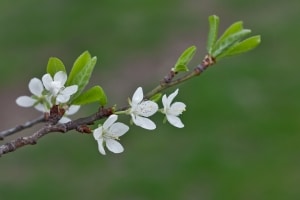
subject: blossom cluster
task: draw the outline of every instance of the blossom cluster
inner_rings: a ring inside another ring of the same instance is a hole
[[[71,115],[76,113],[81,107],[77,105],[67,105],[68,101],[69,101],[71,96],[76,93],[78,89],[78,85],[73,85],[66,87],[65,86],[67,79],[67,75],[64,71],[59,71],[53,77],[49,74],[44,75],[41,80],[37,78],[32,78],[29,83],[29,89],[33,96],[21,96],[16,99],[16,103],[20,106],[25,107],[30,107],[34,106],[34,108],[41,112],[49,112],[53,105],[63,105],[66,110],[65,115]],[[64,123],[70,121],[69,117],[63,116],[59,122]]]
[[[156,129],[156,124],[148,117],[150,117],[159,111],[165,115],[165,119],[172,125],[178,128],[183,128],[184,126],[179,116],[185,110],[186,106],[183,102],[177,102],[173,103],[174,98],[178,95],[178,89],[168,96],[165,93],[162,97],[162,102],[163,108],[159,109],[158,105],[155,101],[144,99],[143,88],[137,88],[129,102],[129,108],[125,111],[117,111],[113,114],[109,116],[105,122],[93,131],[93,135],[98,144],[98,149],[100,153],[104,155],[106,154],[104,146],[113,153],[120,153],[124,151],[123,147],[117,140],[129,130],[129,126],[121,122],[117,122],[118,114],[125,114],[131,116],[131,122],[137,126],[141,127],[148,130],[152,130]],[[70,115],[75,113],[79,110],[80,106],[76,105],[68,105],[72,95],[76,93],[78,89],[78,85],[65,86],[67,79],[67,75],[64,71],[56,72],[53,77],[49,74],[45,74],[42,79],[34,78],[30,80],[28,88],[32,94],[31,96],[21,96],[16,99],[16,103],[20,106],[25,107],[33,107],[39,111],[44,112],[49,112],[53,105],[59,105],[66,109],[65,115]],[[59,123],[65,123],[71,120],[68,117],[64,116],[60,119]]]
[[[153,130],[157,127],[154,122],[148,118],[153,115],[158,111],[165,114],[167,121],[174,126],[178,128],[183,128],[184,126],[181,120],[178,116],[185,110],[186,106],[183,102],[178,102],[172,103],[174,99],[178,93],[178,89],[167,97],[167,94],[163,95],[162,100],[163,108],[159,110],[159,107],[157,103],[153,101],[144,99],[143,91],[140,86],[134,93],[132,98],[129,102],[130,108],[126,111],[126,114],[131,115],[132,122],[136,125],[148,130]],[[104,144],[112,153],[120,153],[124,151],[123,147],[118,141],[120,136],[124,135],[129,129],[129,127],[123,123],[119,122],[116,122],[119,117],[115,114],[109,116],[107,120],[101,125],[93,131],[93,135],[95,139],[98,143],[98,149],[101,154],[105,155]]]

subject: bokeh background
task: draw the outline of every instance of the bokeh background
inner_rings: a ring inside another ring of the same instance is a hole
[[[119,155],[110,153],[105,156],[100,155],[93,137],[73,132],[65,134],[55,133],[42,138],[37,145],[24,147],[15,152],[3,156],[0,160],[0,199],[73,199],[166,199],[267,200],[300,199],[299,183],[300,179],[300,91],[299,66],[300,4],[298,0],[254,0],[250,1],[230,0],[165,0],[84,1],[36,0],[19,1],[1,0],[0,5],[0,91],[1,99],[0,126],[2,131],[40,115],[32,109],[20,108],[14,102],[19,95],[29,94],[28,83],[31,77],[42,77],[49,57],[56,56],[63,60],[69,70],[73,62],[85,49],[99,58],[91,83],[101,85],[107,93],[110,104],[124,105],[137,87],[142,86],[146,90],[153,88],[176,61],[181,52],[191,45],[196,45],[198,50],[192,65],[199,63],[205,54],[205,45],[208,28],[207,17],[213,13],[221,17],[221,31],[234,21],[243,20],[246,28],[252,29],[254,34],[262,34],[262,44],[256,50],[243,55],[223,60],[206,71],[203,75],[180,86],[180,91],[177,100],[187,103],[187,111],[181,116],[186,128],[178,129],[162,122],[162,116],[153,117],[159,127],[153,132],[132,126],[129,133],[120,139],[125,148],[125,152]],[[95,105],[81,112],[82,116],[94,113]],[[32,134],[35,128],[15,136]],[[5,138],[3,144],[16,136]],[[123,121],[128,123],[128,118],[123,117]]]

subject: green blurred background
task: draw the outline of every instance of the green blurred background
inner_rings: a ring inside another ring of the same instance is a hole
[[[208,29],[207,17],[213,13],[221,17],[221,31],[232,22],[243,19],[246,28],[252,29],[255,34],[262,34],[262,43],[260,47],[247,54],[223,60],[198,78],[181,85],[177,100],[187,103],[187,111],[182,115],[185,129],[177,129],[167,124],[161,124],[162,116],[156,117],[158,128],[153,132],[132,126],[129,133],[120,139],[125,148],[125,152],[119,155],[109,153],[106,157],[99,154],[96,143],[91,136],[72,132],[66,134],[54,133],[43,138],[34,146],[28,146],[0,158],[0,199],[147,199],[186,199],[249,200],[256,199],[267,200],[300,199],[300,124],[299,66],[297,59],[299,55],[300,15],[300,4],[298,0],[254,0],[250,1],[228,0],[171,0],[164,1],[152,0],[97,1],[93,0],[80,1],[38,0],[17,1],[4,0],[0,1],[0,85],[1,99],[0,126],[2,130],[38,116],[38,112],[31,109],[21,108],[15,104],[15,100],[19,95],[29,94],[28,83],[31,77],[41,77],[44,73],[49,56],[55,56],[61,58],[69,69],[76,57],[84,51],[89,50],[91,54],[99,58],[91,83],[102,85],[108,95],[110,104],[124,105],[138,86],[148,89],[156,85],[173,64],[184,49],[194,44],[198,47],[197,55],[193,61],[194,66],[200,62],[205,53],[205,43]],[[96,107],[90,106],[82,115],[91,114]],[[9,137],[0,143],[6,142],[15,137]],[[25,135],[31,134],[35,129],[30,129]],[[129,118],[121,118],[127,122]]]

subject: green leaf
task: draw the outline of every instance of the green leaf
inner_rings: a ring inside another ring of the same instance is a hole
[[[213,45],[214,47],[217,38],[219,25],[219,17],[215,15],[211,15],[213,16],[209,16],[209,28],[207,44],[207,51],[210,55],[212,53]]]
[[[222,41],[224,40],[233,34],[234,34],[243,30],[243,22],[241,21],[237,21],[239,22],[236,22],[231,25],[226,29],[222,35],[218,40],[216,43],[216,46],[220,45],[218,44],[220,43],[224,42]]]
[[[69,75],[67,82],[67,86],[74,85],[78,85],[78,90],[77,92],[73,97],[74,100],[83,90],[88,83],[92,73],[97,60],[97,58],[95,57],[91,58],[90,53],[86,51],[78,57],[74,63],[73,67]]]
[[[59,59],[55,57],[50,57],[48,61],[47,68],[47,73],[49,73],[53,78],[54,76],[57,72],[62,71],[66,72],[65,66],[64,66],[63,62]]]
[[[160,99],[162,95],[162,93],[158,93],[154,95],[150,98],[151,101],[158,102]]]
[[[237,42],[247,35],[251,33],[251,30],[247,29],[244,29],[230,35],[222,40],[218,45],[216,44],[215,48],[212,53],[212,56],[217,59],[220,54],[221,54]]]
[[[103,89],[99,86],[95,86],[91,88],[90,89],[83,93],[75,99],[73,100],[71,104],[78,105],[83,105],[92,103],[97,102],[98,102],[103,106],[107,104],[107,98],[105,93]]]
[[[174,67],[174,72],[184,71],[188,71],[187,64],[190,62],[194,55],[196,51],[196,47],[194,46],[190,46],[192,47],[187,48],[180,56],[177,61]],[[186,66],[184,67],[181,66]]]
[[[229,48],[228,50],[223,53],[219,55],[219,58],[227,56],[231,56],[239,54],[244,53],[253,49],[259,45],[261,41],[261,39],[260,35],[256,35],[248,38],[242,41],[237,43]]]
[[[186,72],[189,71],[188,67],[185,65],[177,65],[175,69],[174,68],[174,72],[178,72],[182,71]]]

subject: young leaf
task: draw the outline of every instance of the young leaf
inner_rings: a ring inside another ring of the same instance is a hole
[[[83,105],[92,103],[97,102],[99,102],[102,106],[106,105],[107,101],[107,98],[104,91],[103,90],[100,86],[95,86],[91,88],[77,97],[77,98],[73,100],[71,104],[78,105]]]
[[[63,62],[59,59],[55,57],[50,57],[48,61],[47,68],[47,73],[49,73],[53,78],[54,76],[57,72],[62,71],[66,72],[65,66],[64,66]]]
[[[162,95],[162,93],[158,93],[156,94],[150,98],[151,101],[158,102],[160,99]]]
[[[174,72],[178,72],[182,71],[185,72],[189,71],[188,67],[185,65],[180,65],[182,64],[178,65],[177,65],[175,69],[174,67]]]
[[[75,99],[80,94],[88,83],[95,65],[97,60],[97,58],[95,57],[91,58],[90,54],[86,51],[81,55],[79,57],[75,62],[72,69],[67,82],[67,85],[78,85],[78,90],[76,94],[71,98]]]
[[[70,73],[68,77],[67,84],[68,85],[72,85],[76,84],[76,80],[74,80],[77,75],[81,73],[82,69],[86,67],[87,63],[91,60],[91,56],[88,51],[85,51],[76,59],[74,63]]]
[[[230,35],[222,40],[219,44],[215,46],[215,48],[212,53],[212,56],[217,59],[220,54],[221,54],[237,42],[250,33],[251,33],[251,30],[247,29],[244,29]]]
[[[208,54],[211,54],[212,52],[213,47],[215,44],[217,38],[219,25],[219,17],[215,15],[211,15],[213,16],[209,16],[209,28],[207,44],[207,50]]]
[[[216,46],[223,42],[223,40],[224,40],[233,34],[234,34],[241,31],[242,29],[243,31],[243,22],[241,21],[237,21],[239,22],[236,22],[229,26],[224,32],[221,36],[216,43]]]
[[[253,49],[260,44],[261,40],[261,39],[260,35],[256,35],[248,38],[242,41],[237,43],[231,47],[226,51],[223,53],[219,55],[219,58],[227,56],[231,56],[239,54],[244,53]]]
[[[194,55],[196,51],[196,47],[194,46],[190,46],[192,47],[187,48],[181,55],[178,59],[174,67],[174,72],[184,71],[188,71],[187,64],[190,62]],[[185,66],[184,68],[181,66]]]

